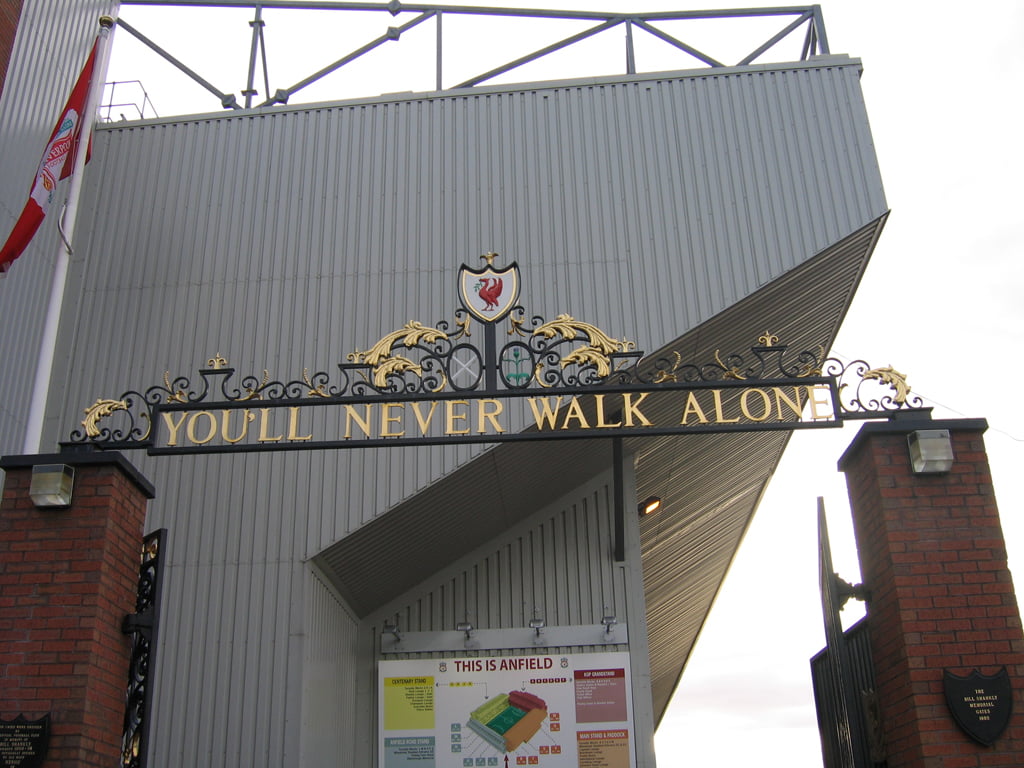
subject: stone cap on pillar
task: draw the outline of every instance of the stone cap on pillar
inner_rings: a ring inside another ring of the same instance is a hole
[[[988,428],[987,420],[983,418],[972,418],[933,420],[929,418],[922,418],[915,413],[915,418],[897,418],[882,422],[868,422],[863,425],[838,461],[838,469],[845,472],[847,462],[860,448],[862,444],[868,437],[880,435],[905,435],[920,430],[929,430],[970,431],[985,432]]]
[[[55,464],[62,464],[74,467],[98,466],[111,465],[117,466],[147,499],[155,499],[155,487],[122,453],[114,451],[66,451],[62,453],[18,455],[0,457],[0,469],[6,470],[17,469],[29,469],[38,465]]]

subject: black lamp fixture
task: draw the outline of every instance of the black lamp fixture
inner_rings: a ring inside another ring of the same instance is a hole
[[[637,506],[639,516],[642,518],[651,514],[658,510],[661,506],[662,502],[662,498],[652,495],[648,497]]]

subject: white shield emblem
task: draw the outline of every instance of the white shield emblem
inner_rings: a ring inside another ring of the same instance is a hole
[[[483,322],[491,323],[501,319],[512,309],[518,299],[520,287],[519,270],[515,262],[502,270],[494,269],[492,262],[495,254],[487,254],[488,264],[483,270],[474,270],[464,264],[460,270],[460,298],[465,309],[472,315]]]

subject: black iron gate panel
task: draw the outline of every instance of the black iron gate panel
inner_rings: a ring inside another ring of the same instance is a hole
[[[887,768],[881,736],[877,702],[875,696],[875,678],[866,619],[862,619],[843,633],[850,676],[862,706],[853,708],[849,716],[858,718],[863,741],[861,753],[867,756],[867,765],[856,768]],[[850,730],[842,720],[840,709],[837,704],[842,694],[836,685],[830,670],[829,648],[825,648],[811,659],[812,681],[825,768],[837,768],[843,765],[842,730]]]
[[[122,625],[122,632],[131,636],[131,652],[122,741],[122,767],[127,768],[145,768],[151,721],[150,713],[152,697],[153,652],[156,646],[160,609],[160,600],[164,560],[163,549],[166,538],[166,529],[160,529],[144,537],[141,557],[135,613],[126,615]]]

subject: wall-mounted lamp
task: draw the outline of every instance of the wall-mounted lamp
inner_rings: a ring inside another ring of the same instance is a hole
[[[542,630],[545,626],[545,620],[541,618],[532,618],[529,623],[529,627],[534,630],[537,637],[541,637]]]
[[[651,495],[637,506],[639,517],[644,517],[653,513],[659,509],[662,503],[662,499],[660,497]]]
[[[911,464],[914,473],[919,474],[948,472],[952,467],[954,459],[950,434],[949,430],[941,429],[934,430],[919,430],[909,433],[907,438]]]
[[[60,463],[50,465],[38,465],[33,467],[32,471],[29,494],[34,505],[39,508],[65,508],[71,506],[74,475],[74,468]]]
[[[461,621],[456,624],[456,630],[460,632],[464,632],[467,641],[471,639],[472,633],[474,629],[472,623],[468,621]]]
[[[606,634],[610,634],[614,626],[618,623],[617,618],[613,615],[610,615],[602,617],[601,622],[605,629],[604,630]]]
[[[388,620],[384,620],[382,627],[382,633],[386,634],[390,634],[393,636],[396,643],[401,641],[400,633],[397,624],[393,624]]]

